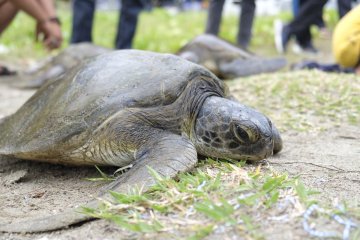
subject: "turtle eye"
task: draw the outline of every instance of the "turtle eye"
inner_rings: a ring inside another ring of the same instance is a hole
[[[237,124],[236,123],[233,130],[236,137],[242,144],[249,144],[254,143],[259,139],[258,134],[255,133],[254,129],[251,128],[246,126],[241,126]]]

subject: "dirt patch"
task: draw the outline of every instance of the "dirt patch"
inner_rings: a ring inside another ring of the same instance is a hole
[[[329,201],[333,201],[334,199],[343,200],[350,202],[354,202],[360,200],[360,190],[359,186],[360,180],[360,128],[353,126],[342,126],[326,130],[328,131],[318,134],[301,133],[285,134],[285,140],[286,144],[284,149],[279,156],[275,158],[272,164],[277,171],[286,171],[293,176],[300,176],[307,186],[321,191],[322,197]]]
[[[360,127],[346,123],[330,125],[326,122],[325,130],[319,130],[319,122],[317,117],[314,121],[317,131],[295,131],[290,129],[285,129],[283,134],[284,148],[280,154],[269,159],[270,165],[274,170],[281,172],[288,172],[290,176],[300,176],[303,182],[309,187],[320,191],[324,202],[331,203],[345,201],[354,206],[358,206],[360,197]],[[85,179],[99,176],[97,169],[90,167],[71,167],[26,161],[1,157],[0,162],[0,213],[0,223],[6,222],[24,220],[38,216],[55,214],[83,204],[95,196],[105,183],[92,182]],[[1,234],[0,239],[104,239],[130,239],[139,238],[139,235],[118,228],[112,223],[102,220],[97,220],[63,230],[38,234]],[[0,117],[9,115],[14,112],[32,95],[34,91],[24,91],[11,88],[3,82],[0,86]],[[262,228],[268,239],[303,239],[309,237],[300,223],[280,224],[270,226],[266,224],[266,228]],[[242,238],[239,236],[233,236],[232,232],[211,234],[207,239],[230,238]],[[159,233],[156,237],[164,239],[171,238],[165,233]],[[283,109],[272,109],[271,116],[276,116]],[[153,235],[141,235],[141,239],[152,238]],[[233,82],[232,87],[235,93],[239,90]],[[108,168],[107,172],[113,172],[114,168]]]

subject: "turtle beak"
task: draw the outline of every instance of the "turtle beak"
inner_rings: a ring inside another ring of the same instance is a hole
[[[273,154],[273,151],[268,151],[265,155],[264,159],[268,158],[269,157]]]
[[[283,147],[283,143],[282,139],[278,130],[275,126],[274,124],[271,124],[272,131],[273,145],[273,154],[276,154],[281,151]]]

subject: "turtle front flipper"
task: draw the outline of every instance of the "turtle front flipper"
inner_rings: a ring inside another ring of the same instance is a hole
[[[287,62],[285,58],[281,57],[275,58],[266,58],[252,57],[254,58],[245,59],[239,58],[234,60],[230,62],[220,62],[219,67],[219,71],[222,78],[227,79],[231,78],[242,77],[263,73],[272,72],[276,71],[286,66]]]
[[[197,160],[197,153],[195,147],[191,141],[186,137],[173,134],[167,134],[160,138],[156,138],[156,136],[147,144],[140,149],[137,153],[137,159],[133,167],[127,172],[121,176],[107,187],[106,190],[121,192],[126,192],[130,189],[135,187],[142,190],[144,192],[154,185],[156,181],[149,170],[151,169],[158,173],[161,177],[168,178],[172,178],[181,172],[186,172],[195,167]],[[102,196],[108,198],[108,194],[104,193]]]
[[[168,133],[161,131],[165,133],[158,135],[157,133],[144,145],[137,152],[136,160],[133,167],[127,172],[119,177],[107,187],[105,191],[98,197],[101,199],[113,200],[108,191],[109,190],[126,193],[131,189],[136,188],[140,189],[144,192],[154,185],[156,181],[148,170],[151,168],[164,178],[170,178],[175,177],[177,173],[187,171],[195,167],[197,160],[197,153],[194,146],[188,138],[177,135]],[[83,207],[78,207],[56,215],[31,219],[24,221],[4,224],[0,222],[0,232],[16,232],[20,233],[41,232],[50,231],[65,228],[74,224],[91,220],[93,217],[82,214]],[[84,206],[85,207],[95,208],[101,203],[97,200],[94,200]]]

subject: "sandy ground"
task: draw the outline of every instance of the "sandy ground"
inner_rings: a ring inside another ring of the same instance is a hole
[[[360,127],[345,124],[319,133],[305,133],[287,132],[283,133],[285,147],[279,155],[270,158],[271,166],[277,171],[281,172],[286,171],[292,176],[300,175],[305,184],[310,187],[321,191],[321,197],[330,203],[336,200],[340,201],[344,200],[353,204],[359,204],[360,194]],[[5,159],[3,156],[0,160],[0,222],[7,222],[27,219],[36,216],[54,214],[79,205],[83,204],[94,196],[103,185],[102,183],[88,181],[84,178],[98,177],[98,173],[95,168],[70,167],[12,159]],[[63,230],[39,234],[0,234],[0,239],[113,239],[135,239],[137,235],[118,229],[115,225],[103,220],[97,220]],[[0,116],[2,117],[10,114],[17,110],[34,92],[10,88],[3,80],[0,84]],[[293,226],[284,224],[266,230],[268,239],[301,239],[308,237],[300,226]],[[218,239],[218,235],[210,235],[208,239]],[[225,239],[235,238],[234,236],[226,235]],[[166,235],[159,235],[159,238],[167,239]],[[144,234],[141,238],[148,238]],[[235,235],[236,239],[241,237]]]

